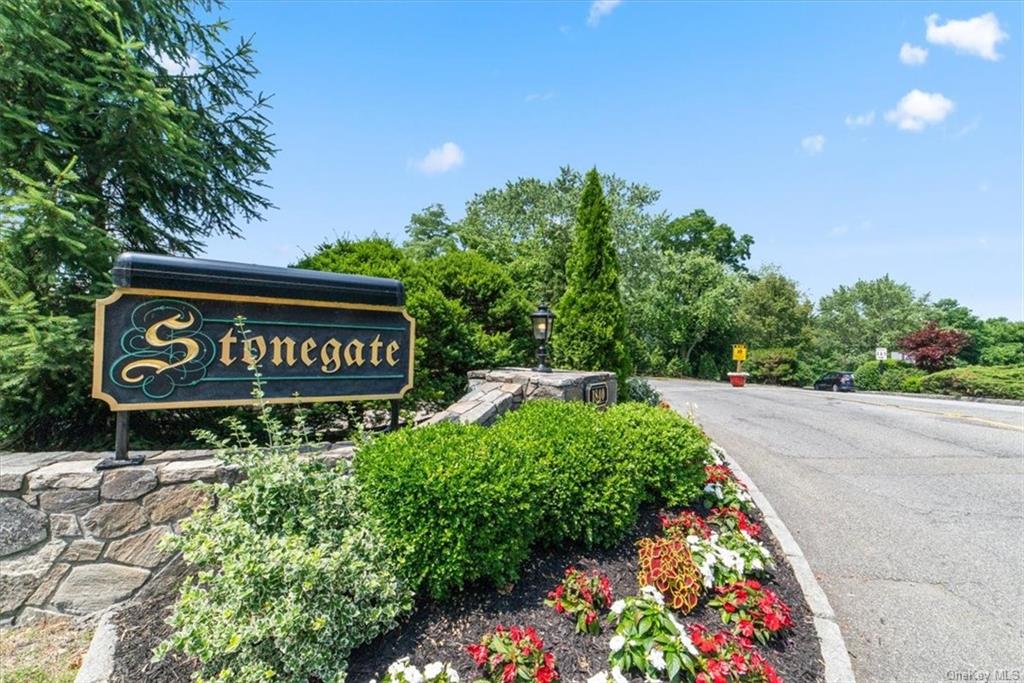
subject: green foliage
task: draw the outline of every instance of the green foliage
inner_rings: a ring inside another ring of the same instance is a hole
[[[982,365],[1024,365],[1024,321],[1010,321],[1005,318],[993,318],[984,321],[979,329],[975,334],[975,345],[978,351],[978,363]]]
[[[422,587],[435,597],[443,597],[472,581],[487,579],[501,586],[514,579],[534,540],[538,521],[545,510],[540,502],[541,491],[533,463],[492,456],[482,427],[441,424],[381,436],[360,448],[356,461],[356,474],[362,488],[364,502],[380,522],[391,547],[395,549],[402,573],[413,588]]]
[[[698,209],[687,215],[677,218],[665,224],[657,226],[652,235],[662,250],[678,253],[697,253],[709,256],[719,263],[737,270],[746,271],[744,263],[750,258],[750,249],[754,242],[754,238],[746,233],[737,237],[734,230],[726,224],[719,223],[702,209]]]
[[[921,381],[921,390],[926,393],[930,393],[1024,400],[1024,366],[968,366],[943,371],[925,376]]]
[[[875,346],[896,347],[896,341],[923,325],[927,314],[926,297],[917,297],[909,285],[897,283],[888,276],[869,281],[860,280],[851,286],[841,286],[820,299],[816,330],[817,352],[837,369],[853,367],[871,355]]]
[[[634,520],[639,504],[644,500],[684,505],[698,497],[708,450],[707,440],[691,423],[676,414],[636,403],[624,404],[603,413],[581,402],[536,401],[506,415],[490,428],[443,424],[379,436],[361,448],[355,464],[364,502],[378,520],[405,578],[437,598],[446,596],[475,580],[488,580],[500,586],[514,580],[532,547],[566,543],[605,547],[620,541]]]
[[[266,98],[252,93],[247,85],[255,73],[252,45],[245,39],[231,49],[222,42],[228,25],[209,16],[205,9],[183,0],[0,0],[0,227],[0,345],[7,351],[0,363],[0,439],[24,447],[90,445],[109,439],[108,414],[89,395],[93,300],[110,292],[109,267],[121,249],[193,255],[211,234],[237,234],[236,222],[257,220],[270,203],[259,192],[273,150],[264,116]],[[180,73],[177,66],[191,63],[198,73]]]
[[[568,278],[567,288],[558,305],[552,345],[556,362],[568,368],[579,370],[602,370],[615,372],[623,384],[627,378],[631,365],[626,346],[626,320],[619,289],[619,268],[610,223],[610,213],[596,168],[588,172],[577,215],[572,255],[567,266]]]
[[[539,544],[555,546],[568,542],[578,542],[587,547],[612,545],[620,540],[634,519],[644,492],[645,479],[634,470],[634,464],[624,459],[626,455],[609,420],[592,405],[580,402],[537,402],[528,403],[499,420],[488,433],[490,455],[495,459],[529,464],[536,469],[544,499],[537,531]]]
[[[766,266],[757,272],[750,283],[743,287],[736,313],[737,323],[737,338],[748,344],[753,349],[763,349],[785,347],[797,347],[809,343],[812,336],[812,304],[800,292],[795,281],[785,276],[776,266]]]
[[[610,618],[615,626],[615,635],[610,641],[609,663],[613,673],[607,680],[621,680],[623,672],[634,672],[645,679],[654,680],[665,680],[675,683],[694,680],[701,669],[701,662],[683,625],[676,620],[660,593],[651,587],[641,587],[639,595],[625,598],[621,603],[621,607]],[[651,657],[651,653],[660,653],[660,660]]]
[[[643,379],[638,377],[630,377],[626,382],[619,399],[624,402],[636,402],[651,406],[657,406],[662,399],[661,394],[652,387],[650,383]]]
[[[727,361],[729,344],[734,326],[734,310],[738,300],[741,286],[738,278],[709,256],[697,253],[685,254],[662,252],[653,260],[646,287],[633,292],[626,300],[630,328],[635,340],[638,365],[642,371],[675,376],[699,372],[701,357],[704,353]],[[709,373],[705,363],[705,373],[717,377],[719,369]]]
[[[743,367],[750,373],[752,381],[765,384],[791,386],[803,386],[814,379],[810,375],[800,361],[798,349],[790,348],[756,348],[751,351]]]
[[[910,393],[922,393],[922,383],[925,375],[912,374],[905,377],[902,381],[899,391]]]
[[[604,415],[608,428],[615,437],[623,458],[639,470],[640,479],[646,486],[646,500],[652,502],[662,501],[671,506],[686,506],[698,499],[704,482],[704,468],[708,458],[709,441],[698,427],[672,410],[653,408],[637,403],[622,403],[611,407]]]
[[[912,378],[920,378],[925,376],[925,372],[916,368],[910,363],[890,359],[883,361],[874,360],[865,362],[856,368],[854,375],[855,387],[859,390],[892,391],[896,392],[903,391],[904,384]]]
[[[356,483],[343,462],[333,469],[317,459],[299,456],[304,428],[300,422],[290,434],[264,411],[261,415],[267,432],[271,434],[271,449],[260,449],[239,421],[229,421],[233,438],[219,442],[225,461],[243,468],[247,476],[236,485],[205,485],[207,492],[216,497],[217,507],[200,510],[181,523],[181,535],[169,538],[168,544],[200,569],[198,577],[186,579],[170,623],[175,631],[158,650],[158,657],[174,649],[200,661],[200,680],[229,680],[255,683],[271,679],[303,683],[311,678],[338,683],[344,682],[348,656],[353,649],[395,626],[397,617],[411,608],[411,594],[397,578],[392,551],[382,543],[379,527],[360,505]]]

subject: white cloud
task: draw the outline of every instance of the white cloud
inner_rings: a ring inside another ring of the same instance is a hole
[[[965,125],[952,136],[955,138],[961,138],[971,133],[980,127],[980,117],[976,117],[973,121]]]
[[[904,42],[900,48],[899,57],[900,61],[906,65],[920,65],[925,63],[928,56],[928,52],[927,48],[917,46]]]
[[[555,95],[553,92],[548,91],[543,93],[534,93],[528,94],[525,98],[525,102],[547,101],[553,99]]]
[[[847,115],[845,118],[845,123],[849,128],[865,127],[873,124],[875,117],[875,110],[870,111],[862,114],[854,115]]]
[[[462,150],[456,143],[449,141],[436,148],[431,149],[422,159],[414,164],[424,174],[431,175],[446,172],[462,165],[464,161],[464,154]]]
[[[831,228],[830,235],[834,237],[839,237],[844,235],[848,233],[848,227],[845,225],[841,225]]]
[[[1001,28],[994,13],[989,12],[980,16],[965,20],[949,20],[943,25],[938,24],[940,17],[936,13],[925,18],[927,27],[926,40],[932,44],[951,46],[958,52],[975,55],[994,62],[1002,57],[996,51],[996,45],[1009,37]]]
[[[914,131],[921,131],[928,125],[939,123],[944,120],[955,107],[954,102],[938,93],[928,93],[914,88],[897,103],[896,108],[886,113],[885,119],[898,125],[901,130]]]
[[[590,7],[587,24],[593,27],[598,25],[602,18],[608,15],[621,4],[621,0],[593,0]]]
[[[810,155],[816,155],[822,152],[824,148],[826,140],[824,135],[819,134],[804,137],[801,141],[801,148]]]
[[[169,75],[176,76],[180,75],[189,76],[197,74],[201,67],[200,62],[190,54],[184,63],[177,61],[167,54],[148,49],[148,53],[161,67],[167,71]]]

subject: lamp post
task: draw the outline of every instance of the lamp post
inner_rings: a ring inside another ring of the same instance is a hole
[[[551,336],[553,324],[555,316],[548,308],[546,304],[542,303],[536,311],[530,315],[534,339],[538,342],[537,357],[538,365],[532,369],[538,372],[552,372],[551,368],[546,364],[547,358],[547,353],[546,344]]]

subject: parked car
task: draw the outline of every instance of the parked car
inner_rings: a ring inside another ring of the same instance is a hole
[[[823,375],[814,382],[814,389],[832,391],[836,392],[840,391],[849,392],[855,391],[853,372],[828,372]]]

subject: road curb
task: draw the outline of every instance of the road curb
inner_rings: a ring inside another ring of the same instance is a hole
[[[768,526],[778,541],[796,577],[806,601],[811,610],[823,660],[826,683],[856,683],[848,651],[834,612],[826,595],[815,577],[805,556],[790,532],[763,493],[735,460],[720,446],[712,441],[712,447],[728,465],[738,480],[745,485]]]
[[[112,616],[116,613],[116,609],[108,609],[101,617],[90,643],[88,650],[83,657],[81,666],[73,683],[107,683],[112,675],[114,667],[114,659],[117,643],[117,630],[112,621]]]

